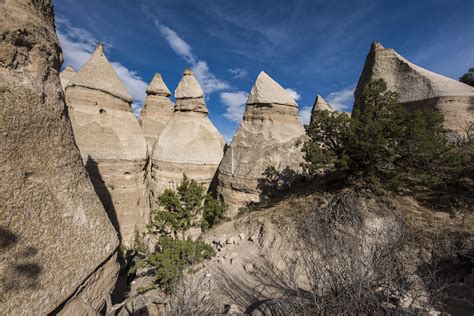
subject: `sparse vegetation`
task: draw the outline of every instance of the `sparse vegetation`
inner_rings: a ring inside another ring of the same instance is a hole
[[[340,114],[323,111],[316,112],[312,122],[306,129],[309,140],[304,144],[305,161],[304,167],[311,175],[323,171],[330,173],[343,174],[348,178],[362,180],[373,187],[382,187],[386,189],[399,190],[406,189],[418,185],[435,185],[446,180],[449,170],[460,160],[454,146],[449,143],[443,129],[443,116],[438,112],[428,109],[409,112],[399,103],[397,94],[388,90],[383,78],[369,83],[364,89],[352,118]]]
[[[470,68],[467,73],[465,73],[461,78],[460,76],[459,81],[469,85],[472,86],[474,86],[474,68]]]
[[[222,222],[227,219],[226,214],[228,209],[228,205],[221,199],[215,198],[209,195],[208,196],[204,203],[203,220],[202,218],[201,227],[203,231],[205,231],[213,226],[218,224]]]

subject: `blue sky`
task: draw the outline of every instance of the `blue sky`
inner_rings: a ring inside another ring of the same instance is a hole
[[[474,65],[474,0],[406,0],[390,1],[367,0],[337,1],[298,0],[290,1],[246,0],[113,0],[56,0],[55,4],[57,29],[65,59],[64,65],[71,64],[77,70],[87,60],[97,41],[105,42],[107,55],[133,97],[135,113],[139,113],[147,85],[156,71],[160,72],[171,91],[175,89],[185,68],[192,67],[206,93],[206,100],[212,121],[229,142],[241,119],[248,93],[258,73],[263,70],[284,87],[290,89],[296,98],[304,121],[309,120],[309,110],[317,94],[322,95],[331,104],[341,110],[350,111],[353,103],[352,93],[361,71],[371,43],[378,40],[386,47],[393,48],[409,60],[425,68],[456,79]]]

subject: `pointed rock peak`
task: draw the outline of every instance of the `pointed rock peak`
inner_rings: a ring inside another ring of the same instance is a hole
[[[73,73],[75,74],[76,72],[72,66],[71,65],[67,65],[62,72],[63,73]]]
[[[319,95],[316,96],[315,102],[312,109],[312,112],[319,111],[325,111],[334,112],[335,110]]]
[[[290,94],[267,74],[263,71],[261,71],[256,80],[252,88],[248,99],[247,104],[278,104],[292,106],[298,107],[297,106],[296,102]]]
[[[177,87],[175,91],[175,95],[176,99],[202,98],[205,95],[199,83],[193,74],[192,70],[186,69],[183,74],[183,76]]]
[[[105,55],[103,44],[99,43],[91,57],[78,73],[72,78],[68,84],[68,86],[80,86],[105,92],[115,96],[127,102],[131,103],[132,99],[125,86],[119,78],[117,74]]]
[[[74,70],[72,66],[69,65],[65,67],[65,68],[60,74],[60,79],[61,85],[63,89],[64,90],[71,79],[76,75],[76,71]]]
[[[171,93],[165,83],[160,73],[156,73],[154,77],[150,83],[146,91],[148,95],[160,95],[168,97],[172,94]]]
[[[373,42],[371,45],[371,47],[370,52],[374,52],[378,50],[382,50],[386,48],[379,42]]]

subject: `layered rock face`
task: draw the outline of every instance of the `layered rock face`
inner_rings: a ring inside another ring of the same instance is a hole
[[[168,98],[171,94],[168,88],[164,82],[160,74],[156,73],[153,79],[147,89],[147,96],[145,99],[143,109],[141,115],[142,126],[143,132],[147,142],[149,152],[151,153],[154,144],[170,119],[174,109],[174,105]]]
[[[218,192],[223,196],[225,201],[230,207],[232,216],[236,214],[239,209],[247,203],[259,201],[263,189],[261,185],[267,171],[272,170],[279,172],[281,176],[296,173],[301,170],[300,164],[303,160],[301,148],[305,138],[305,132],[300,123],[297,104],[291,96],[275,81],[262,71],[259,75],[252,89],[247,102],[247,107],[242,121],[220,165],[218,175]]]
[[[95,189],[120,235],[123,243],[128,246],[132,238],[135,228],[143,229],[149,215],[149,205],[146,193],[145,180],[145,170],[147,150],[146,142],[140,126],[131,109],[131,98],[123,84],[108,61],[103,51],[103,47],[100,43],[96,50],[86,64],[69,82],[66,88],[65,94],[76,142],[79,148],[86,168],[94,185]]]
[[[74,140],[70,122],[68,118],[59,77],[61,62],[61,50],[55,33],[54,14],[51,1],[8,0],[0,2],[0,100],[2,107],[0,115],[0,167],[2,178],[0,182],[0,302],[3,315],[42,315],[50,313],[65,313],[71,306],[75,306],[75,314],[94,314],[103,309],[114,285],[118,270],[116,258],[118,243],[117,235],[89,180]]]
[[[181,180],[184,174],[202,184],[208,188],[215,176],[218,167],[224,153],[225,140],[208,118],[208,111],[203,97],[204,93],[190,69],[186,70],[175,92],[176,101],[175,110],[170,120],[156,141],[151,158],[152,168],[151,173],[153,186],[152,190],[153,199],[166,188],[174,188]]]
[[[60,74],[60,79],[61,85],[64,91],[69,82],[76,73],[72,66],[69,65],[65,67],[65,68]]]
[[[357,101],[360,97],[364,86],[373,80],[383,78],[387,85],[388,89],[399,93],[399,100],[410,110],[425,107],[432,107],[442,112],[445,117],[445,127],[452,132],[461,132],[464,127],[470,122],[474,122],[474,88],[457,81],[429,71],[410,62],[404,58],[392,49],[386,49],[379,43],[373,43],[365,62],[364,68],[360,77],[355,93],[356,102],[354,108],[355,110],[359,106]]]

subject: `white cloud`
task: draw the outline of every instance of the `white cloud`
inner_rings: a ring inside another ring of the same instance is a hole
[[[302,124],[305,125],[309,124],[311,116],[312,107],[310,106],[305,106],[299,111],[300,119]]]
[[[301,95],[295,90],[291,88],[286,88],[285,90],[293,97],[295,101],[297,101],[301,99]]]
[[[224,92],[220,93],[220,98],[221,102],[225,104],[227,107],[224,117],[234,122],[239,123],[242,119],[245,109],[246,104],[249,94],[244,91],[238,91],[236,92]]]
[[[72,66],[77,72],[87,62],[95,48],[98,40],[86,30],[72,26],[68,20],[67,20],[60,17],[56,19],[58,36],[64,56],[64,64]],[[146,95],[146,91],[147,83],[134,71],[129,69],[121,63],[111,61],[111,64],[131,95],[134,101],[132,108],[136,116],[139,116],[142,106],[143,101]],[[106,45],[109,47],[112,45]]]
[[[327,103],[329,103],[335,110],[340,111],[347,111],[351,109],[353,105],[354,101],[354,93],[356,85],[355,84],[350,86],[349,86],[342,89],[338,91],[330,93],[326,98]]]
[[[191,46],[185,41],[173,30],[167,26],[160,23],[158,19],[154,19],[155,26],[158,28],[174,52],[188,63],[191,67],[196,77],[200,83],[204,91],[208,95],[218,91],[227,90],[231,88],[227,82],[219,78],[213,73],[210,70],[206,61],[200,60],[193,54]]]
[[[245,69],[239,68],[236,68],[232,69],[228,69],[228,70],[232,75],[233,73],[233,77],[239,79],[244,78],[248,76],[248,71]]]

